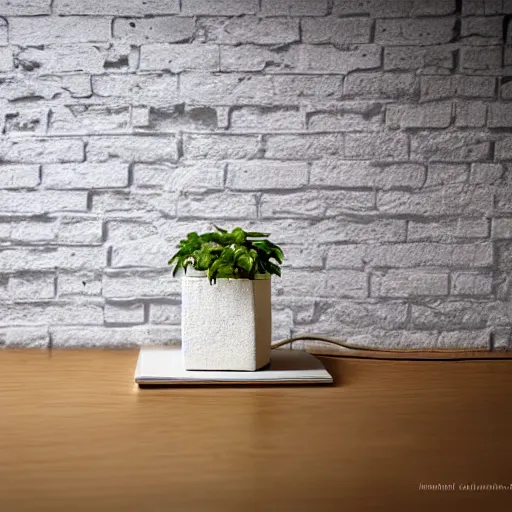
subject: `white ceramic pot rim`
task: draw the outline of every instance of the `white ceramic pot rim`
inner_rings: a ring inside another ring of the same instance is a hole
[[[183,274],[183,277],[198,278],[207,278],[207,271],[199,271],[192,268],[189,268],[185,274]],[[257,273],[253,280],[264,280],[271,279],[271,274],[261,274]],[[241,281],[245,280],[249,281],[251,279],[243,278],[222,278],[220,277],[216,279],[223,279]]]

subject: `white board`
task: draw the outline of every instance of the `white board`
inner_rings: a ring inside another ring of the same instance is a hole
[[[164,347],[152,348],[146,347],[140,349],[139,355],[135,372],[135,382],[144,385],[182,385],[186,384],[201,385],[239,384],[329,384],[333,382],[332,378],[318,359],[309,353],[297,350],[272,350],[270,366],[257,371],[188,371],[184,369],[180,347]]]

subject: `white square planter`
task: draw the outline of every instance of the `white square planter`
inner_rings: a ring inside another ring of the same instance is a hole
[[[256,280],[219,278],[212,286],[206,277],[201,277],[200,273],[189,272],[182,279],[182,351],[185,370],[216,370],[255,371],[265,366],[270,362],[271,346],[271,280],[269,275]]]

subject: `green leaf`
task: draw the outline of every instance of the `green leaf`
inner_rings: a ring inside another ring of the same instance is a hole
[[[269,233],[251,232],[246,232],[246,236],[250,238],[264,238],[270,236],[270,234]]]
[[[247,272],[250,272],[253,266],[254,260],[250,257],[247,255],[241,255],[237,260],[236,262],[238,266]]]
[[[227,233],[227,230],[224,229],[219,227],[216,225],[214,225],[215,229],[216,229],[220,232],[223,233]]]
[[[231,234],[233,238],[234,243],[238,245],[242,245],[246,240],[246,234],[244,230],[238,227],[233,230]]]

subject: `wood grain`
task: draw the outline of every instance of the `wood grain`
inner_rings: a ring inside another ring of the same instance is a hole
[[[132,383],[137,351],[80,350],[47,352],[31,350],[0,350],[0,511],[192,511],[310,511],[431,510],[506,511],[512,504],[512,491],[419,491],[419,484],[512,484],[512,361],[389,361],[331,358],[322,359],[337,381],[334,387],[193,388],[139,389]]]

